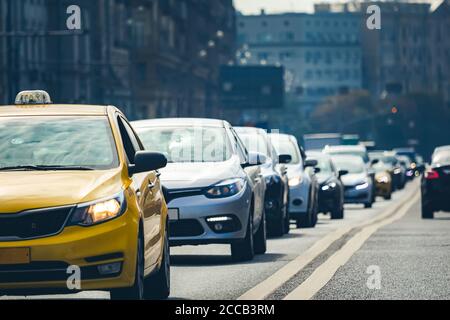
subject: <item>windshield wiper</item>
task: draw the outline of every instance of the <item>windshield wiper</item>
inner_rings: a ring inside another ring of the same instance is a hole
[[[96,170],[94,169],[89,167],[79,166],[72,166],[52,165],[19,165],[21,166],[16,166],[0,167],[0,171],[42,171],[63,170],[72,170],[89,171]]]

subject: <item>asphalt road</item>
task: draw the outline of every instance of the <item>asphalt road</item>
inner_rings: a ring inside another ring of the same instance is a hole
[[[370,237],[334,275],[326,285],[314,295],[313,299],[373,299],[450,298],[450,271],[448,265],[450,253],[450,215],[438,214],[436,220],[426,221],[420,219],[419,206],[417,202],[401,220],[381,228]],[[345,219],[340,221],[331,221],[328,216],[321,215],[317,226],[313,229],[292,229],[290,234],[281,238],[269,239],[267,254],[256,256],[253,262],[235,263],[231,261],[229,246],[220,245],[172,247],[172,282],[171,299],[236,299],[255,286],[259,284],[303,254],[321,239],[348,226],[370,221],[402,203],[411,199],[411,195],[418,192],[418,183],[408,185],[405,191],[396,192],[392,201],[378,200],[373,209],[365,209],[357,205],[346,206]],[[309,278],[311,274],[333,254],[339,250],[355,233],[351,232],[337,241],[288,281],[280,284],[279,288],[265,298],[270,299],[283,299],[293,290]],[[58,299],[109,299],[108,292],[82,292],[73,295],[34,296],[30,297],[3,297],[3,299],[39,299],[43,298]],[[381,276],[381,289],[369,289],[366,284],[370,275],[366,273],[368,266],[378,268]]]
[[[421,220],[420,203],[416,202],[412,208],[402,219],[378,230],[353,256],[347,264],[340,268],[331,281],[315,295],[313,299],[438,299],[450,300],[450,213],[437,213],[435,220]],[[377,286],[367,285],[368,278],[372,275],[366,273],[369,266],[374,266],[379,269],[380,280]]]

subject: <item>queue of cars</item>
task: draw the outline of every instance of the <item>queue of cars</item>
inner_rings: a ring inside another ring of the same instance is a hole
[[[232,259],[236,261],[252,260],[255,254],[265,254],[267,247],[267,235],[282,236],[289,232],[291,221],[295,221],[297,227],[313,228],[316,224],[319,212],[330,213],[332,219],[344,219],[344,203],[360,203],[370,208],[378,195],[389,199],[394,189],[403,188],[406,178],[394,178],[398,174],[407,176],[411,169],[414,177],[421,167],[405,151],[368,153],[363,146],[334,146],[306,154],[294,136],[276,133],[269,134],[258,128],[234,127],[224,120],[182,118],[143,120],[130,123],[122,112],[113,106],[69,105],[52,104],[50,96],[45,91],[26,91],[18,94],[15,105],[0,107],[0,178],[2,182],[0,210],[0,292],[41,289],[59,291],[69,289],[67,278],[71,270],[79,273],[79,285],[70,290],[110,290],[112,299],[168,298],[170,291],[170,246],[215,244],[230,244]],[[442,204],[436,193],[437,177],[444,177],[450,169],[440,167],[447,159],[444,151],[436,153],[434,169],[425,175],[424,189],[427,194],[424,204],[428,216]]]

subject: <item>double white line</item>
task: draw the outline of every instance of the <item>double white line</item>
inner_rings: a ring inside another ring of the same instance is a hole
[[[299,286],[287,295],[284,299],[289,300],[306,300],[311,298],[332,279],[338,268],[346,264],[353,254],[360,249],[367,239],[380,228],[402,218],[421,197],[416,185],[412,192],[408,193],[403,201],[399,204],[373,219],[365,222],[343,227],[336,230],[318,241],[304,253],[283,267],[267,279],[243,294],[238,300],[264,300],[293,277],[311,262],[331,246],[336,241],[351,231],[357,229],[363,229],[357,233],[340,249],[331,256],[322,264]]]

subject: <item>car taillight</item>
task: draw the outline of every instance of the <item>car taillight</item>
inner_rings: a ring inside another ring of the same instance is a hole
[[[431,171],[426,172],[425,177],[428,180],[434,180],[439,178],[439,174],[438,172],[434,170],[429,170]]]

